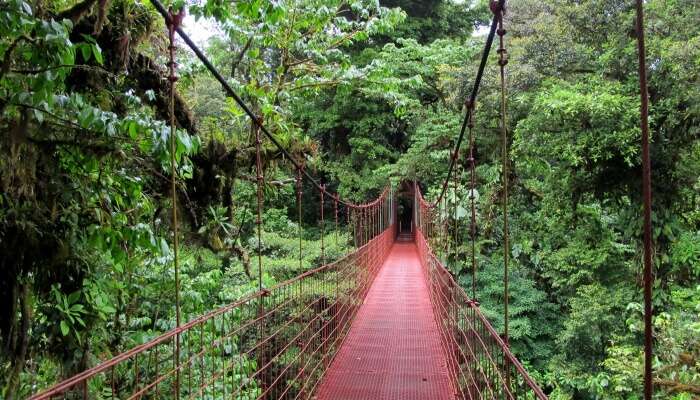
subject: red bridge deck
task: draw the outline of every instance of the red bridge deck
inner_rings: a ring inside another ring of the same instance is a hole
[[[395,244],[380,271],[356,317],[346,339],[320,385],[317,395],[318,400],[430,400],[453,399],[453,392],[447,373],[446,360],[440,341],[438,329],[431,305],[426,279],[421,267],[415,243],[400,243]]]

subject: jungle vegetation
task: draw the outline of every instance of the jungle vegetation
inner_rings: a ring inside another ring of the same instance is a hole
[[[149,2],[144,0],[3,0],[0,4],[0,398],[19,399],[175,327],[172,259],[166,26]],[[642,385],[641,172],[638,87],[633,0],[511,0],[507,12],[508,129],[511,133],[512,349],[553,399],[639,399]],[[186,8],[188,29],[203,23],[215,28],[202,45],[208,55],[284,146],[335,191],[358,202],[376,196],[387,182],[418,181],[429,197],[435,197],[444,176],[484,41],[483,28],[491,17],[486,1],[416,0],[189,0],[173,5]],[[700,397],[700,7],[699,1],[647,0],[646,6],[653,173],[655,378],[659,399],[688,400]],[[259,286],[250,266],[254,254],[255,154],[250,122],[190,52],[182,46],[177,52],[180,78],[175,103],[181,232],[183,313],[187,320],[236,299]],[[498,74],[494,56],[488,65],[475,114],[476,135],[478,299],[497,330],[502,328],[502,250]],[[293,168],[270,143],[264,142],[263,157],[266,178],[263,244],[266,285],[285,280],[320,261],[317,207],[303,210],[304,256],[302,268],[296,260],[297,230]],[[457,202],[460,237],[468,238],[468,175],[461,173],[461,189],[447,198]],[[467,241],[447,261],[465,288],[471,283]],[[327,257],[338,257],[349,248],[343,235],[337,245],[330,240]],[[305,185],[303,198],[312,203],[318,195]]]

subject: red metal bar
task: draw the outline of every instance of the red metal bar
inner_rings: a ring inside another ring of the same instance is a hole
[[[334,202],[335,226],[335,235],[334,233],[335,239],[335,244],[337,247],[338,243],[338,198],[337,196],[333,196]]]
[[[324,245],[325,227],[324,211],[325,205],[324,201],[325,189],[325,185],[321,185],[320,194],[320,213],[321,235],[320,241],[321,261],[321,265],[325,265],[325,247]]]

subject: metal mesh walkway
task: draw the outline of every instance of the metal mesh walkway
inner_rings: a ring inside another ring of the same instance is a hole
[[[355,319],[348,335],[320,385],[317,395],[317,400],[413,400],[424,399],[437,400],[454,398],[446,367],[446,360],[442,347],[429,296],[429,290],[423,273],[415,244],[398,242],[394,245],[387,259],[383,265]]]

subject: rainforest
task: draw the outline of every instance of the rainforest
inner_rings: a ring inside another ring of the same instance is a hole
[[[262,296],[327,264],[336,265],[388,229],[413,233],[420,228],[417,193],[440,204],[433,214],[445,229],[431,244],[454,282],[479,303],[475,304],[533,380],[551,400],[642,399],[644,363],[643,182],[636,10],[634,0],[508,0],[479,84],[477,101],[469,103],[495,11],[487,0],[177,0],[164,3],[170,23],[150,0],[0,0],[0,399],[25,399],[200,318],[262,291]],[[652,194],[653,382],[655,399],[700,399],[700,1],[645,0]],[[265,342],[265,349],[286,349],[276,357],[262,356],[249,328],[219,336],[237,321],[280,307],[296,295],[313,298],[317,313],[329,312],[334,294],[357,282],[337,273],[335,282],[295,287],[193,330],[174,334],[171,344],[123,368],[119,364],[63,398],[174,398],[241,399],[312,398],[286,371],[297,355],[286,348],[305,337]],[[289,391],[268,393],[274,378],[238,384],[263,364],[287,383]],[[179,342],[217,347],[196,356],[197,372],[192,374],[189,348]],[[290,314],[276,313],[270,326],[304,325]],[[176,371],[152,387],[139,381],[160,376],[160,362]],[[114,394],[131,385],[156,392],[132,397]],[[174,28],[174,19],[210,63],[209,67]],[[454,152],[467,110],[470,137]],[[222,379],[221,389],[209,391],[204,370],[212,380]],[[504,263],[508,265],[508,294],[504,294]],[[187,381],[202,390],[178,391]],[[309,358],[315,364],[330,366],[331,360]]]

